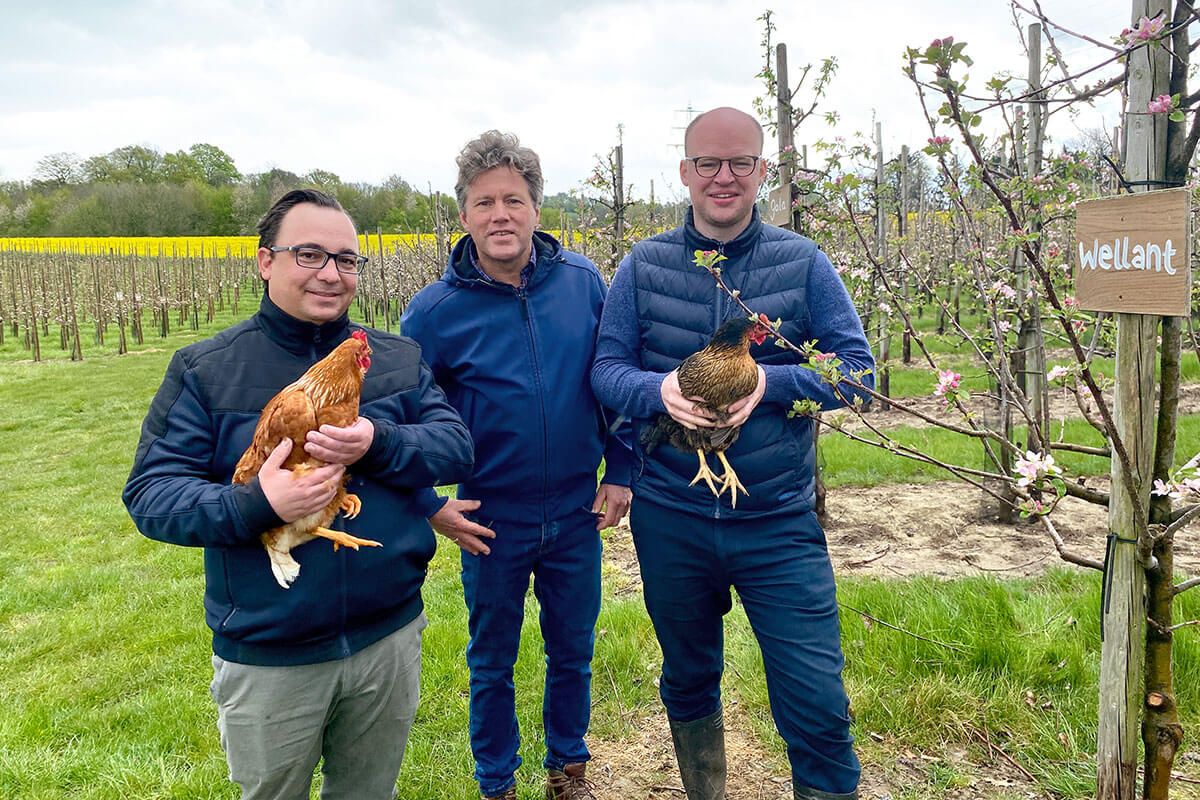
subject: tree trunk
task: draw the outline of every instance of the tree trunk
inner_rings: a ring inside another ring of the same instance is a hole
[[[1154,457],[1156,317],[1119,313],[1117,319],[1117,354],[1115,374],[1114,435],[1123,443],[1130,460],[1128,467],[1114,453],[1102,625],[1097,756],[1097,800],[1133,800],[1135,795],[1139,712],[1142,707],[1146,629],[1145,571],[1139,557],[1139,541],[1146,536],[1148,519],[1134,511],[1147,509]],[[1129,55],[1128,106],[1125,117],[1127,149],[1125,171],[1130,182],[1162,180],[1166,171],[1166,116],[1141,113],[1153,97],[1167,90],[1170,65],[1165,47],[1144,47]],[[1160,8],[1146,0],[1133,0],[1132,19],[1155,15]]]
[[[1147,800],[1166,800],[1175,756],[1183,738],[1183,729],[1179,721],[1174,690],[1172,657],[1173,637],[1173,534],[1161,537],[1154,542],[1151,555],[1156,566],[1146,572],[1147,611],[1148,621],[1145,651],[1145,687],[1142,732],[1145,774],[1143,796]],[[1181,322],[1179,318],[1163,318],[1160,370],[1162,390],[1158,417],[1154,477],[1168,480],[1174,460],[1178,412],[1178,391],[1180,378]],[[1170,500],[1164,496],[1151,501],[1151,521],[1160,524],[1166,523],[1170,513]]]

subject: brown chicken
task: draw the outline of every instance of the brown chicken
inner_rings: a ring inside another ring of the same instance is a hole
[[[327,463],[308,454],[304,449],[306,434],[325,424],[341,427],[349,426],[357,419],[362,385],[365,373],[369,367],[371,350],[364,332],[357,329],[352,335],[298,379],[275,395],[262,411],[250,446],[240,458],[233,477],[233,483],[245,484],[257,475],[272,450],[285,438],[293,440],[293,447],[282,466],[300,477]],[[297,578],[301,566],[290,554],[291,550],[317,537],[330,538],[336,551],[341,544],[356,550],[361,546],[381,546],[377,541],[362,539],[327,528],[340,510],[350,520],[362,509],[359,497],[346,492],[344,478],[331,502],[320,511],[263,533],[260,538],[267,550],[274,578],[286,590]]]
[[[729,320],[720,326],[706,347],[686,358],[678,367],[678,382],[683,396],[701,398],[700,408],[714,415],[719,423],[729,420],[728,405],[754,392],[758,379],[757,364],[749,352],[750,344],[761,345],[770,330],[767,318],[760,314],[757,320],[741,317]],[[727,488],[731,493],[731,505],[736,507],[738,492],[748,494],[724,454],[737,441],[740,426],[688,429],[668,415],[662,414],[654,426],[643,433],[641,440],[648,453],[664,440],[681,451],[695,451],[699,459],[699,469],[689,486],[703,480],[718,498]],[[708,467],[706,452],[714,452],[726,471],[723,476],[718,476]]]

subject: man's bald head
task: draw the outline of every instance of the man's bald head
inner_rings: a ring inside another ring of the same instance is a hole
[[[691,150],[692,135],[696,128],[716,124],[735,129],[744,126],[752,129],[757,133],[758,151],[747,155],[761,155],[765,141],[762,125],[752,116],[735,108],[727,107],[718,107],[703,113],[694,118],[690,123],[685,131],[684,143],[685,155],[690,156],[697,155]]]

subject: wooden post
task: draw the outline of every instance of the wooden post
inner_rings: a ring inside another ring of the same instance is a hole
[[[447,227],[446,222],[443,218],[442,209],[440,201],[440,192],[435,194],[430,185],[430,198],[433,205],[432,212],[439,260],[446,257],[449,252],[447,238]]]
[[[0,348],[5,344],[5,332],[8,322],[4,304],[4,277],[12,274],[10,270],[12,263],[7,257],[0,255]],[[13,312],[15,317],[15,308]]]
[[[1099,714],[1097,748],[1097,800],[1131,800],[1135,797],[1143,671],[1146,611],[1144,569],[1138,558],[1137,538],[1145,536],[1154,450],[1157,394],[1155,380],[1157,316],[1117,313],[1114,425],[1130,459],[1129,473],[1114,452],[1112,460],[1112,486],[1109,513],[1109,543],[1106,565],[1099,689]],[[1128,102],[1125,118],[1126,176],[1130,182],[1163,180],[1166,166],[1166,116],[1143,113],[1154,96],[1168,92],[1169,56],[1165,47],[1154,46],[1137,49],[1129,55]],[[1148,0],[1133,0],[1132,21],[1157,14],[1161,6]],[[1125,485],[1131,477],[1134,495]]]
[[[1012,358],[1013,371],[1027,402],[1030,415],[1038,424],[1029,426],[1026,449],[1036,452],[1045,450],[1043,439],[1049,429],[1045,374],[1045,353],[1040,299],[1036,295],[1023,302],[1017,349]],[[1029,52],[1028,87],[1033,94],[1023,113],[1019,110],[1019,126],[1024,122],[1018,141],[1016,156],[1029,179],[1040,173],[1042,158],[1042,145],[1045,114],[1041,101],[1041,49],[1042,29],[1040,23],[1033,23],[1026,28]],[[1020,297],[1025,298],[1033,278],[1023,251],[1018,249],[1016,254],[1017,288]],[[1027,209],[1032,223],[1031,233],[1041,233],[1040,209]]]
[[[902,145],[900,156],[900,195],[898,205],[898,235],[906,252],[910,252],[906,238],[908,232],[909,192],[909,174],[908,170],[909,152],[907,145]],[[911,315],[911,311],[907,307],[910,295],[910,277],[907,267],[901,263],[898,258],[897,265],[898,278],[901,283],[902,299],[906,306],[905,311]],[[906,365],[911,364],[911,330],[906,323],[902,335],[902,363]]]
[[[391,331],[391,300],[388,287],[383,235],[381,227],[377,226],[376,237],[378,248],[378,256],[381,299],[384,311],[384,326],[387,331]]]
[[[789,209],[794,201],[794,191],[793,187],[795,150],[794,143],[794,130],[792,118],[790,83],[787,61],[787,50],[784,42],[776,45],[776,78],[777,124],[779,152],[778,156],[780,187],[786,187]],[[791,229],[796,231],[796,214],[793,207],[791,218],[792,222]]]
[[[623,160],[623,144],[619,143],[614,149],[613,200],[614,227],[611,248],[611,263],[609,275],[614,274],[624,253],[625,216],[626,210],[625,206]]]
[[[876,211],[876,254],[880,269],[886,273],[888,267],[887,222],[883,199],[884,165],[881,124],[877,121],[875,126],[876,160],[875,189]],[[876,308],[876,331],[878,344],[877,373],[877,391],[885,397],[890,397],[890,369],[888,364],[890,347],[890,328],[888,315]],[[885,401],[877,401],[876,408],[880,411],[890,410],[890,404]]]
[[[28,302],[28,323],[26,327],[26,334],[32,354],[32,361],[37,362],[41,361],[40,339],[38,329],[38,310],[33,289],[33,271],[32,262],[27,262],[26,269],[25,291]]]
[[[136,256],[129,256],[130,290],[130,297],[132,305],[131,318],[131,332],[137,345],[144,345],[144,334],[142,316],[142,305],[141,298],[138,292],[137,273],[138,261]]]
[[[63,272],[66,278],[67,306],[70,322],[70,333],[73,342],[70,356],[72,361],[79,361],[83,359],[81,345],[77,309],[77,302],[73,282],[73,264],[65,258]]]

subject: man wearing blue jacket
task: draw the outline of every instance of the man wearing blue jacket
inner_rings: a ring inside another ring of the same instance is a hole
[[[213,696],[231,780],[240,785],[244,800],[308,797],[313,770],[323,756],[324,800],[391,800],[419,695],[421,631],[425,625],[421,589],[436,543],[416,496],[421,489],[466,478],[473,463],[469,432],[437,386],[414,341],[371,330],[372,363],[363,383],[359,419],[347,428],[324,426],[302,446],[328,464],[300,478],[280,466],[293,445],[289,439],[277,446],[256,477],[246,485],[230,484],[236,463],[251,442],[259,415],[268,400],[352,334],[347,314],[363,264],[353,223],[332,196],[301,189],[281,197],[259,223],[258,271],[266,283],[260,309],[252,318],[175,353],[146,417],[123,499],[142,534],[159,541],[204,548],[206,620],[213,632]],[[275,581],[260,534],[324,508],[349,468],[349,489],[361,499],[361,513],[351,522],[339,515],[332,525],[383,544],[362,552],[336,551],[321,537],[293,551],[303,568],[296,582],[286,590]]]
[[[435,529],[462,547],[462,577],[469,616],[470,738],[482,797],[516,800],[515,773],[521,763],[513,678],[530,575],[538,602],[547,662],[543,707],[549,800],[593,798],[585,773],[589,753],[583,738],[589,725],[591,664],[600,599],[600,531],[621,519],[629,507],[630,446],[611,434],[607,417],[592,393],[589,376],[606,287],[595,266],[536,229],[544,193],[539,157],[511,135],[490,130],[466,145],[458,157],[457,198],[466,235],[456,244],[443,277],[419,292],[406,308],[401,323],[403,332],[417,341],[450,403],[462,414],[475,443],[476,467],[451,500],[426,492],[424,509]],[[597,490],[596,472],[604,456],[605,477]]]
[[[702,484],[690,486],[697,458],[665,444],[648,453],[638,446],[630,521],[644,585],[644,599],[664,655],[660,691],[668,716],[682,779],[689,800],[718,800],[724,797],[726,770],[720,684],[723,666],[723,617],[731,608],[730,588],[736,589],[761,648],[772,715],[789,751],[796,800],[854,798],[860,770],[850,737],[834,580],[822,530],[813,512],[815,458],[812,419],[787,416],[794,400],[810,398],[828,409],[843,404],[832,387],[791,353],[768,342],[750,350],[760,367],[757,389],[729,407],[731,425],[741,425],[740,438],[726,454],[749,493],[732,506],[730,497],[716,497]],[[692,203],[684,226],[636,244],[616,273],[603,314],[592,381],[600,401],[633,419],[639,433],[665,412],[688,428],[715,424],[679,391],[676,369],[685,357],[702,348],[723,321],[745,313],[693,259],[696,250],[715,250],[727,256],[720,264],[723,279],[754,311],[782,321],[780,332],[796,345],[815,340],[819,351],[836,354],[847,373],[874,367],[856,310],[829,260],[810,239],[762,223],[754,204],[765,173],[762,129],[751,116],[730,108],[718,108],[696,117],[687,130],[680,174]]]

